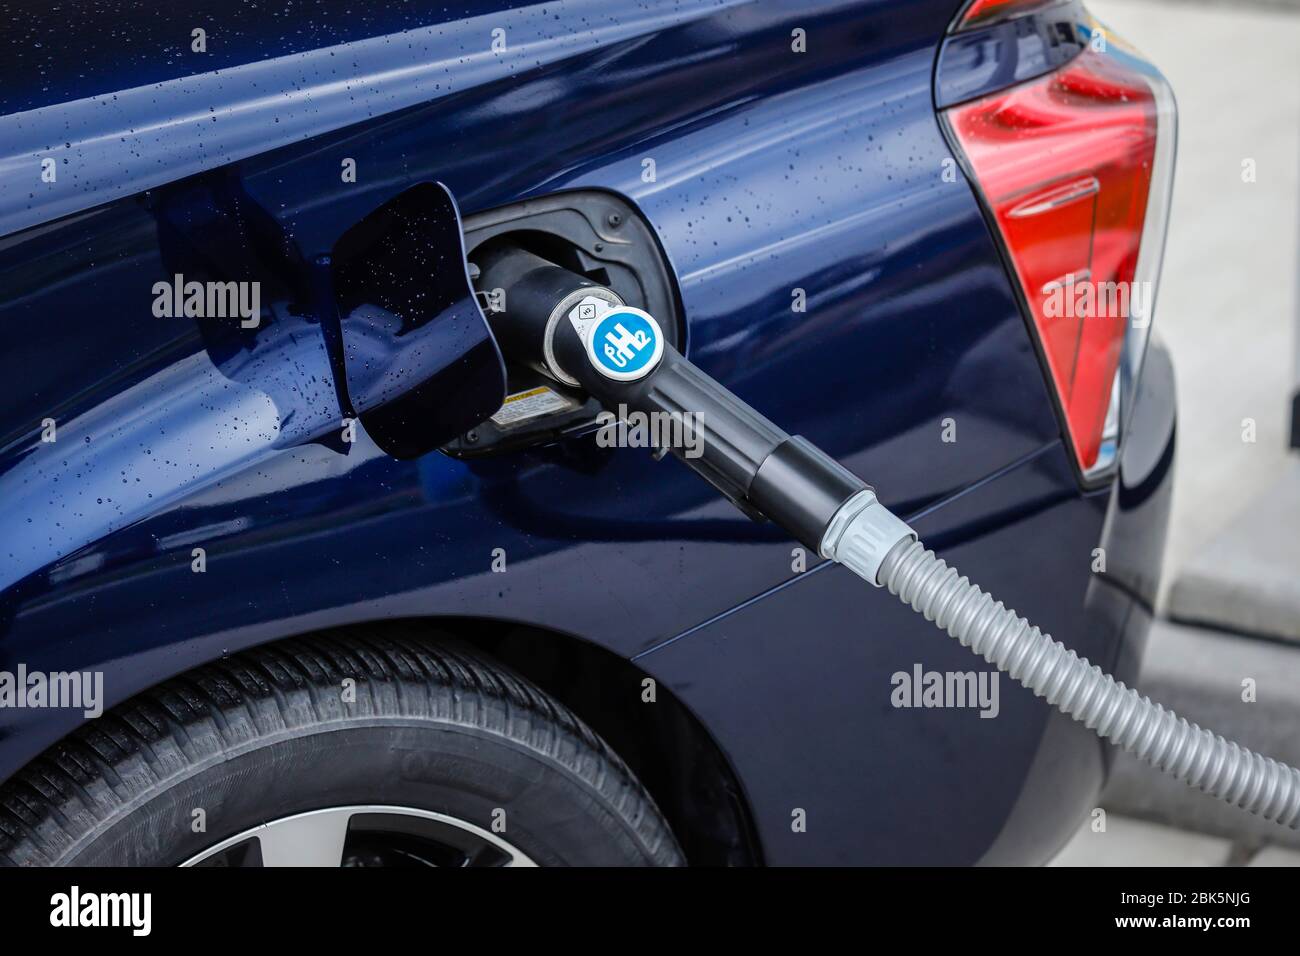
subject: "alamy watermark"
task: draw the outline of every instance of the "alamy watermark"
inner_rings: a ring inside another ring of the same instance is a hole
[[[104,892],[82,891],[78,885],[72,885],[68,891],[53,894],[50,899],[51,910],[49,920],[51,926],[57,928],[127,928],[137,937],[150,935],[151,927],[152,894],[148,892]]]
[[[894,688],[889,698],[894,708],[963,708],[978,709],[980,718],[996,718],[1000,710],[999,671],[925,671],[922,664],[916,662],[910,671],[897,671],[890,678]]]
[[[171,282],[159,281],[153,284],[153,316],[161,318],[239,318],[241,328],[255,328],[259,325],[261,312],[260,281],[210,281],[206,282],[186,281],[183,275],[177,273]]]
[[[1154,298],[1154,288],[1152,282],[1093,282],[1087,272],[1077,274],[1071,273],[1042,286],[1043,313],[1046,318],[1118,318],[1133,321],[1135,328],[1144,328],[1150,319]]]
[[[602,411],[597,417],[599,428],[596,438],[598,446],[603,448],[616,447],[671,449],[680,449],[683,457],[689,459],[699,458],[703,453],[702,414],[690,412],[653,412],[629,411],[625,404],[619,404],[617,414],[608,410]]]
[[[28,671],[24,664],[18,664],[16,672],[0,671],[0,708],[26,708],[81,709],[85,718],[97,718],[103,714],[103,673],[99,671],[87,672],[54,672]]]

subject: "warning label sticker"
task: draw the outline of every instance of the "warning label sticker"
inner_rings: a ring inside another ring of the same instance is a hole
[[[509,427],[540,416],[568,410],[577,406],[573,401],[545,386],[541,386],[507,396],[501,408],[490,418],[498,427]]]

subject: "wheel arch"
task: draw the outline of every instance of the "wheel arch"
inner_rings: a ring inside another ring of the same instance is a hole
[[[694,865],[757,865],[763,861],[744,790],[725,753],[701,721],[662,682],[654,681],[654,702],[644,702],[645,681],[654,679],[635,664],[598,645],[566,633],[523,623],[484,618],[439,616],[370,622],[361,626],[372,628],[423,626],[431,641],[448,638],[463,642],[513,670],[564,704],[606,741],[633,770],[669,822],[689,862]],[[299,639],[310,639],[310,633],[297,635]]]

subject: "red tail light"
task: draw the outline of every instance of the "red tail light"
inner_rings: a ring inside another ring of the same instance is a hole
[[[1062,69],[1010,89],[950,109],[945,114],[1003,242],[1026,300],[1081,470],[1086,472],[1099,466],[1108,418],[1118,422],[1116,383],[1129,334],[1142,340],[1128,345],[1144,346],[1162,245],[1172,159],[1173,102],[1160,76],[1140,70],[1138,61],[1086,49]]]

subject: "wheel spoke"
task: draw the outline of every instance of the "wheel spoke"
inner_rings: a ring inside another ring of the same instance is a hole
[[[535,868],[537,865],[533,860],[512,846],[503,844],[500,848],[509,854],[509,859],[500,865],[506,867],[514,867]]]
[[[258,830],[255,834],[260,843],[263,867],[340,867],[350,818],[353,812],[351,808],[339,808],[308,813],[282,820]]]

